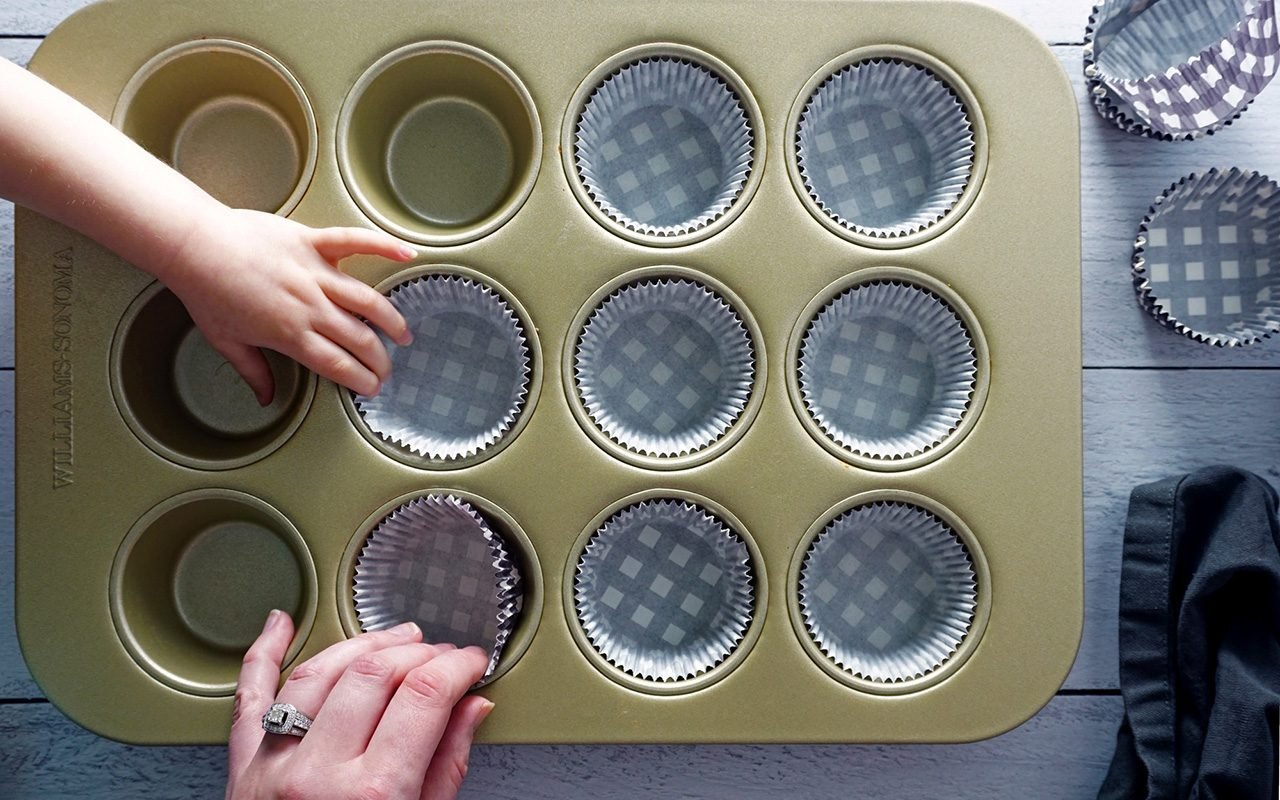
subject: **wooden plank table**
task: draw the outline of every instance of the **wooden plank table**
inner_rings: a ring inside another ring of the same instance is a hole
[[[1083,169],[1086,623],[1079,656],[1065,687],[1041,713],[1016,731],[986,742],[954,746],[809,746],[477,747],[464,795],[479,798],[781,797],[1008,798],[1081,798],[1093,796],[1108,764],[1121,708],[1117,679],[1116,610],[1122,536],[1128,493],[1135,484],[1209,464],[1233,463],[1255,471],[1280,486],[1280,345],[1272,341],[1245,350],[1215,350],[1161,330],[1136,305],[1128,274],[1131,239],[1152,198],[1188,171],[1235,165],[1280,177],[1280,149],[1273,134],[1280,122],[1280,89],[1270,89],[1236,127],[1194,143],[1157,143],[1124,134],[1100,121],[1084,97],[1080,49],[1090,0],[986,0],[1025,22],[1055,50],[1080,97]],[[217,797],[225,779],[223,747],[138,748],[103,740],[75,726],[45,700],[22,663],[13,627],[13,452],[6,443],[0,456],[0,683],[0,798]],[[87,0],[5,0],[0,7],[0,55],[24,64],[47,32]],[[13,441],[12,207],[0,202],[0,422],[7,443]]]

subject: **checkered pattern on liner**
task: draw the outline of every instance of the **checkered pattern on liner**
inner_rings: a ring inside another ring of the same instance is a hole
[[[861,507],[834,520],[812,545],[801,570],[801,597],[806,623],[820,646],[846,669],[873,680],[906,680],[940,665],[961,641],[971,620],[976,602],[976,586],[972,563],[963,544],[943,523],[922,509],[902,503],[886,503]]]
[[[461,277],[434,275],[402,286],[391,293],[391,300],[405,316],[415,340],[406,348],[386,341],[393,371],[376,398],[357,397],[357,406],[369,427],[383,438],[431,458],[449,459],[470,455],[496,442],[510,427],[524,406],[530,370],[530,355],[523,327],[506,302],[489,287]]]
[[[933,182],[933,160],[923,136],[898,109],[868,103],[834,112],[824,125],[824,131],[816,135],[814,150],[809,154],[807,175],[816,194],[842,217],[869,228],[885,228],[914,215],[928,198],[928,190]]]
[[[648,677],[676,679],[709,669],[725,657],[741,638],[751,615],[751,578],[745,567],[750,557],[745,544],[717,520],[692,504],[674,501],[657,501],[633,506],[612,517],[593,538],[580,558],[575,586],[575,605],[591,640],[606,658],[625,670]]]
[[[750,391],[754,368],[752,347],[744,324],[731,307],[700,284],[689,281],[662,281],[629,285],[608,298],[586,323],[575,361],[577,383],[589,413],[605,432],[630,449],[660,455],[671,455],[711,445],[741,413]]]
[[[1238,116],[1275,75],[1280,65],[1280,31],[1277,26],[1275,0],[1245,0],[1239,3],[1222,0],[1112,0],[1097,7],[1086,37],[1085,68],[1094,102],[1102,115],[1128,130],[1166,139],[1187,139],[1218,130]]]
[[[596,170],[601,185],[611,204],[630,219],[652,226],[676,226],[688,223],[713,204],[719,192],[726,163],[719,144],[710,130],[697,116],[676,106],[654,106],[637,109],[616,121],[610,134],[600,147]]]
[[[480,646],[490,653],[504,640],[515,608],[504,596],[504,587],[519,580],[512,566],[504,575],[498,565],[506,561],[505,551],[479,516],[466,503],[450,498],[432,496],[413,501],[398,509],[373,530],[363,548],[356,569],[355,592],[357,616],[364,630],[379,630],[410,620],[420,624],[426,641]]]
[[[836,334],[806,342],[806,353],[813,367],[810,377],[810,402],[830,420],[837,421],[842,429],[867,439],[882,439],[900,436],[924,419],[934,399],[936,385],[934,368],[928,344],[909,325],[887,313],[843,320]]]

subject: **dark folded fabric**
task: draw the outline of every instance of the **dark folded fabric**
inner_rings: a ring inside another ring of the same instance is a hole
[[[1124,548],[1120,602],[1120,681],[1125,710],[1111,767],[1098,796],[1100,800],[1276,800],[1280,702],[1280,528],[1275,490],[1258,476],[1235,468],[1215,467],[1136,488],[1131,495]]]

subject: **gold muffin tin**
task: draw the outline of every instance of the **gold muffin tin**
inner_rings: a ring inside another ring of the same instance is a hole
[[[392,508],[423,494],[452,494],[468,502],[506,538],[525,582],[524,610],[485,693],[499,708],[480,733],[489,742],[908,742],[973,740],[1006,731],[1040,709],[1065,679],[1080,638],[1083,596],[1078,125],[1071,89],[1049,50],[1015,22],[984,7],[958,2],[551,3],[350,4],[296,0],[253,6],[218,0],[176,12],[153,0],[122,0],[81,10],[50,35],[30,65],[227,202],[285,214],[305,224],[380,227],[423,248],[411,271],[375,258],[351,258],[342,268],[387,291],[412,275],[459,274],[495,288],[523,322],[534,362],[520,419],[492,451],[448,463],[408,457],[363,428],[351,394],[277,358],[278,401],[264,410],[196,332],[175,298],[136,269],[66,228],[20,208],[17,218],[17,611],[23,655],[48,697],[81,724],[115,739],[156,744],[224,741],[239,658],[269,607],[284,607],[299,621],[290,666],[357,631],[352,576],[363,539]],[[597,654],[574,609],[574,576],[592,533],[622,509],[665,499],[707,511],[746,544],[754,593],[748,630],[725,660],[689,680],[646,682]],[[572,362],[585,321],[616,289],[662,278],[704,285],[738,313],[756,359],[750,399],[712,445],[675,458],[645,456],[608,439],[580,403]],[[905,237],[877,238],[840,228],[804,193],[795,132],[808,97],[836,70],[868,59],[921,65],[952,88],[974,128],[970,182],[943,220]],[[881,686],[842,672],[809,637],[798,594],[806,551],[834,518],[865,503],[908,503],[951,529],[975,576],[968,634],[939,670]],[[951,307],[971,338],[975,376],[964,419],[935,448],[902,459],[860,458],[830,440],[808,412],[799,384],[802,339],[812,318],[838,294],[876,282],[914,286]],[[751,127],[751,168],[727,211],[693,231],[665,237],[626,229],[603,212],[577,175],[575,125],[596,86],[641,59],[689,62],[721,76]]]

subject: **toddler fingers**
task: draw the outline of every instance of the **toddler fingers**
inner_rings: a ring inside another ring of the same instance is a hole
[[[364,366],[375,374],[380,386],[391,374],[391,361],[382,342],[372,328],[355,317],[339,308],[333,306],[325,315],[314,322],[316,329],[359,360]]]
[[[215,348],[239,374],[254,393],[260,405],[267,406],[272,402],[274,395],[274,378],[269,365],[261,350],[256,347],[237,342],[214,343]]]
[[[240,774],[252,759],[263,737],[261,718],[275,698],[282,663],[294,633],[293,623],[287,614],[274,609],[268,617],[262,632],[244,656],[235,694],[231,727],[228,744],[229,773],[232,778]]]
[[[392,304],[388,298],[360,281],[341,273],[334,273],[330,280],[324,283],[323,289],[331,301],[350,312],[359,315],[387,333],[398,344],[404,346],[412,343],[412,336],[403,317]]]
[[[494,708],[494,704],[486,699],[478,696],[466,697],[456,706],[427,771],[421,794],[421,800],[453,800],[458,794],[468,771],[470,750],[475,732]]]
[[[354,356],[330,340],[324,333],[313,330],[303,334],[303,339],[296,352],[290,354],[305,366],[321,376],[364,396],[376,395],[380,387],[379,378]]]
[[[363,228],[349,227],[336,227],[316,230],[312,232],[312,244],[320,255],[327,261],[334,263],[351,255],[362,254],[376,255],[402,262],[413,259],[417,254],[416,250],[388,234]]]

